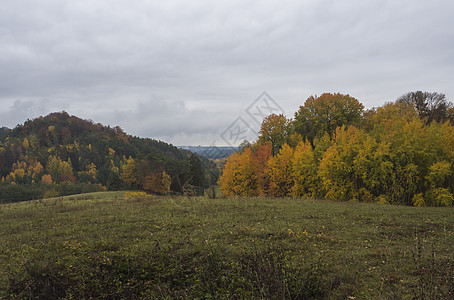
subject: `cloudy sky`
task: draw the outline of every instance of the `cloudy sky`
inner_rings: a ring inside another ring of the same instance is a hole
[[[304,1],[264,1],[242,0],[219,1],[85,0],[72,1],[50,0],[2,0],[0,6],[0,126],[13,127],[17,124],[50,112],[64,110],[73,115],[110,125],[119,125],[130,134],[163,140],[178,145],[224,145],[228,143],[223,135],[240,117],[243,125],[253,123],[246,110],[265,90],[289,118],[309,96],[329,92],[349,93],[369,108],[395,99],[406,92],[419,90],[445,93],[450,101],[454,99],[454,1],[364,0],[335,1],[322,0]]]

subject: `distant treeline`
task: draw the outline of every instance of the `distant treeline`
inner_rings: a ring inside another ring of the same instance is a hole
[[[325,198],[337,201],[356,201],[425,206],[451,206],[454,199],[454,109],[452,103],[447,101],[444,94],[417,91],[407,94],[381,107],[366,110],[358,100],[348,95],[324,93],[319,97],[310,97],[295,114],[294,119],[287,119],[282,115],[272,115],[266,118],[262,124],[258,141],[229,157],[219,182],[223,193],[227,195]]]
[[[179,148],[186,150],[188,150],[201,156],[211,159],[217,159],[226,158],[232,154],[238,151],[239,149],[238,147],[222,146],[179,146]]]

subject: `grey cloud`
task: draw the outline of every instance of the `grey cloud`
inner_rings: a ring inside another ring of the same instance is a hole
[[[49,108],[47,101],[43,99],[39,100],[29,101],[15,100],[10,106],[5,109],[0,110],[0,118],[2,126],[6,126],[12,128],[17,125],[22,123],[28,119],[32,119],[42,115],[48,114]]]
[[[32,1],[3,0],[0,16],[0,84],[1,122],[22,123],[26,114],[5,114],[6,108],[12,109],[16,100],[32,104],[39,113],[65,109],[74,114],[112,125],[118,124],[134,134],[166,139],[176,143],[193,140],[194,144],[210,144],[265,89],[280,103],[290,117],[309,95],[327,92],[346,92],[356,97],[368,107],[381,105],[409,91],[417,89],[442,92],[452,99],[454,94],[453,79],[454,26],[451,16],[454,3],[442,0],[429,2],[404,0],[392,1],[373,0],[321,1],[173,1],[58,1],[54,0]],[[39,108],[36,99],[47,99],[47,104]]]

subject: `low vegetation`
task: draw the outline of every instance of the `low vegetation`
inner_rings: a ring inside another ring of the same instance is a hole
[[[96,193],[0,205],[0,298],[40,298],[203,298],[372,299],[383,298],[454,299],[454,221],[452,208],[393,206],[362,203],[321,201],[281,198],[247,198],[161,197],[121,192],[102,192]]]

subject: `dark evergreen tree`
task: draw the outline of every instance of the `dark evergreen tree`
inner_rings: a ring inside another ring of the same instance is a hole
[[[205,184],[205,171],[203,167],[202,163],[198,156],[196,154],[192,154],[190,157],[190,171],[191,179],[189,183],[194,186],[201,187],[206,187]]]

